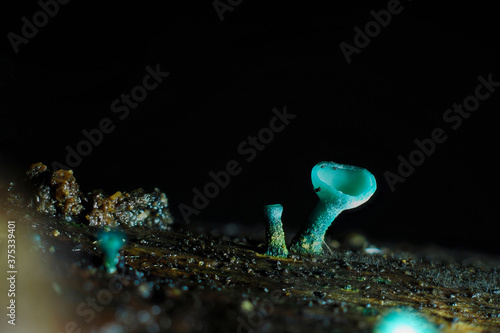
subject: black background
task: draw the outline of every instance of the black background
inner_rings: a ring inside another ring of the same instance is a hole
[[[24,170],[34,161],[65,163],[67,144],[74,149],[84,137],[80,131],[97,128],[102,118],[110,118],[117,127],[73,169],[83,191],[101,187],[108,191],[159,188],[167,193],[175,216],[180,218],[179,203],[191,204],[194,188],[202,189],[210,181],[209,172],[223,170],[230,159],[239,161],[243,170],[193,219],[246,225],[264,231],[259,209],[263,203],[283,203],[285,230],[293,234],[307,218],[317,200],[310,184],[310,169],[319,161],[328,160],[365,167],[376,176],[379,188],[371,200],[359,209],[342,214],[328,233],[334,236],[356,229],[371,238],[397,242],[435,243],[451,247],[499,252],[497,135],[499,92],[493,93],[456,131],[443,121],[444,111],[474,92],[480,75],[500,81],[499,65],[500,53],[496,9],[455,3],[449,5],[402,1],[403,10],[348,63],[338,45],[342,42],[353,44],[355,26],[362,28],[373,19],[369,11],[387,9],[387,1],[326,5],[322,2],[262,1],[244,0],[220,19],[211,1],[193,2],[98,3],[75,1],[60,6],[59,12],[15,53],[6,35],[11,32],[21,35],[23,15],[30,20],[41,7],[34,1],[16,2],[16,7],[2,8],[0,131],[0,162],[4,170]],[[414,139],[425,140],[436,127],[445,130],[447,141],[437,146],[435,152],[392,192],[383,176],[386,171],[397,172],[399,155],[406,157],[415,149]],[[146,66],[157,67],[171,74],[123,121],[110,109],[111,102],[142,82]],[[273,108],[284,108],[297,117],[249,163],[237,150],[239,144],[269,125]]]

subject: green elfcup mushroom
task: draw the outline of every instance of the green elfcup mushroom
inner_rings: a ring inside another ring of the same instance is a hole
[[[266,234],[268,249],[266,253],[267,255],[277,257],[288,257],[288,250],[286,246],[284,232],[283,230],[281,216],[282,218],[283,206],[280,204],[273,204],[264,206],[263,211],[266,222]]]
[[[106,269],[108,273],[112,274],[116,272],[116,266],[119,261],[119,251],[125,243],[125,236],[122,232],[116,231],[101,231],[98,236],[98,242],[104,253],[104,258],[103,262]]]
[[[312,168],[311,176],[313,187],[320,200],[311,214],[308,222],[299,234],[294,237],[291,246],[291,251],[300,253],[317,254],[321,254],[325,234],[335,218],[343,211],[357,207],[366,202],[373,194],[376,190],[376,181],[374,176],[366,169],[359,167],[341,164],[333,162],[320,162]]]

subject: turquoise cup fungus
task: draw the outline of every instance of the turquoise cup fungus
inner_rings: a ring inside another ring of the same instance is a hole
[[[374,329],[374,333],[438,333],[438,329],[423,316],[419,313],[415,311],[403,310],[393,310],[383,316]]]
[[[116,272],[116,266],[119,261],[119,251],[125,243],[125,237],[123,233],[118,231],[101,231],[98,236],[98,242],[104,253],[104,265],[106,268],[107,272],[111,274]]]
[[[320,200],[311,214],[308,222],[301,232],[292,239],[291,250],[300,253],[321,254],[325,233],[333,221],[342,211],[358,207],[367,201],[373,194],[376,190],[376,181],[374,176],[366,169],[359,167],[341,164],[333,162],[320,162],[313,167],[311,174],[312,183],[315,191]]]
[[[283,211],[283,206],[280,204],[273,204],[264,206],[263,211],[266,222],[266,234],[268,249],[266,254],[270,256],[281,257],[288,257],[288,250],[286,246],[284,233],[281,219]]]

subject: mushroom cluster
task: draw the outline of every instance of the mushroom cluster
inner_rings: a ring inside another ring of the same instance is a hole
[[[332,162],[321,162],[312,167],[311,178],[313,187],[320,200],[311,214],[309,220],[300,232],[293,238],[290,248],[292,252],[315,254],[321,254],[325,233],[335,219],[342,211],[358,207],[367,201],[376,190],[376,181],[374,175],[364,168]],[[283,208],[279,205],[269,205],[264,208],[266,215],[268,248],[267,254],[272,256],[285,257],[289,254],[286,248],[282,227],[281,216]],[[277,206],[281,207],[280,211]]]

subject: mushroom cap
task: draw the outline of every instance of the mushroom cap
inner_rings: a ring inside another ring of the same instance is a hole
[[[106,232],[102,230],[99,234],[98,238],[101,247],[105,253],[113,254],[117,252],[124,245],[125,241],[125,235],[118,231],[110,231]]]
[[[267,218],[276,219],[280,219],[282,215],[283,211],[283,206],[280,204],[268,204],[270,205],[265,205],[263,208],[264,214],[265,214]]]
[[[333,162],[320,162],[313,167],[311,174],[312,183],[315,191],[321,201],[328,205],[333,205],[338,208],[343,209],[351,209],[359,206],[367,201],[373,194],[377,188],[375,177],[367,170],[363,168],[355,166],[341,164]]]

